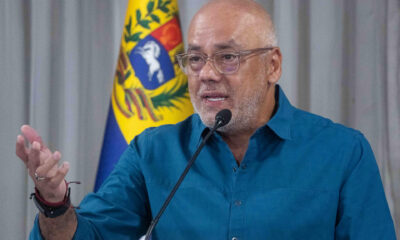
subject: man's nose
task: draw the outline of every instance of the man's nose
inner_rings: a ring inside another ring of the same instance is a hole
[[[219,81],[221,77],[221,74],[216,70],[212,61],[213,60],[208,59],[202,69],[200,70],[199,75],[199,79],[203,81],[213,80],[214,81]]]

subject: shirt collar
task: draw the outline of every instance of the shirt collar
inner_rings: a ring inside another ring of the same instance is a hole
[[[287,140],[292,140],[291,131],[291,125],[295,108],[292,106],[279,85],[276,85],[275,94],[275,98],[277,106],[276,107],[277,109],[275,113],[272,118],[268,121],[267,126],[281,138]]]
[[[208,127],[205,126],[201,120],[199,115],[198,113],[194,113],[191,117],[192,122],[191,126],[192,125],[191,143],[192,145],[194,144],[195,146],[204,135],[203,133],[207,131],[208,131]]]
[[[290,103],[280,86],[276,85],[275,93],[276,109],[275,113],[271,119],[270,119],[266,125],[277,135],[281,138],[287,140],[292,140],[291,131],[291,124],[293,116],[295,109]],[[199,141],[200,137],[204,137],[209,130],[202,122],[199,115],[196,113],[192,115],[192,123],[193,129],[192,127],[193,134],[191,135],[195,138],[192,140]]]

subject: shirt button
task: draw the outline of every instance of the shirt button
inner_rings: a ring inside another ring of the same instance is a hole
[[[237,168],[235,167],[233,167],[233,172],[236,172],[237,170]]]
[[[238,238],[234,237],[232,237],[232,240],[238,240]]]
[[[240,206],[242,203],[242,201],[238,200],[237,200],[233,203],[237,206]]]

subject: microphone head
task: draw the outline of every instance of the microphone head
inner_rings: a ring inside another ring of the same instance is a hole
[[[231,121],[232,114],[230,110],[228,109],[223,109],[216,114],[215,119],[215,124],[217,127],[218,128],[224,126],[229,123],[230,119]]]

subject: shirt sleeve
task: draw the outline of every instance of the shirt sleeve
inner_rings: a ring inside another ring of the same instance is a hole
[[[30,233],[29,238],[31,240],[43,240],[43,239],[40,232],[39,224],[38,219],[38,214],[35,219],[34,225],[33,228]]]
[[[145,232],[151,220],[150,208],[143,176],[140,167],[140,160],[145,158],[144,154],[147,144],[137,140],[141,137],[136,137],[131,143],[121,157],[114,170],[104,183],[97,193],[89,194],[82,202],[77,212],[78,216],[78,227],[74,239],[87,239],[87,229],[91,229],[96,239],[139,239]],[[82,222],[83,227],[79,228]]]
[[[141,158],[143,157],[139,151],[143,146],[138,147],[137,137],[135,138],[128,147],[123,154],[112,172],[100,188],[97,193],[92,193],[86,196],[82,201],[78,209],[76,209],[78,223],[76,232],[73,239],[77,240],[84,239],[139,239],[146,231],[151,219],[147,194],[143,176],[140,170],[139,163]],[[30,235],[30,239],[41,240],[42,238],[39,227],[38,218],[35,223]]]
[[[77,215],[78,224],[76,233],[75,234],[74,239],[102,239],[94,230],[90,224],[86,219],[81,216]],[[30,232],[29,239],[32,240],[44,240],[43,235],[42,237],[39,225],[38,214],[35,219],[34,225],[32,231]]]
[[[378,168],[371,147],[363,135],[359,134],[355,138],[355,140],[348,166],[348,173],[344,181],[340,191],[339,205],[336,224],[335,239],[340,240],[377,239],[396,240],[393,222],[391,216],[385,196]]]

